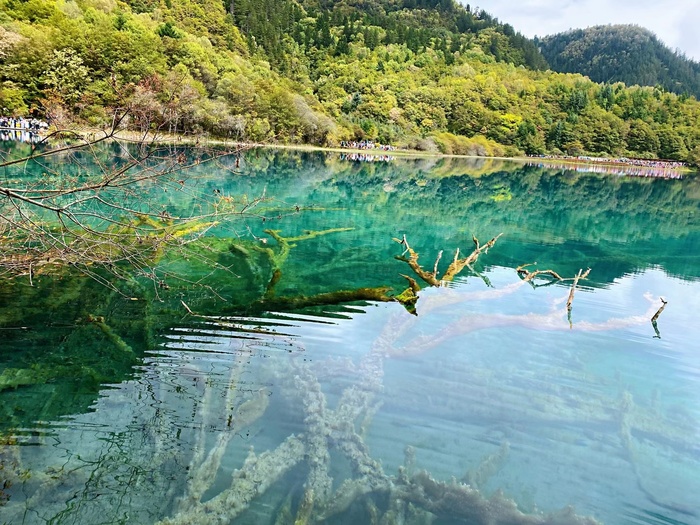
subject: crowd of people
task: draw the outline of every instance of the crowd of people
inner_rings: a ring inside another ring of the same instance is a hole
[[[622,157],[609,158],[607,157],[581,156],[544,155],[539,155],[534,157],[537,158],[581,162],[599,164],[613,165],[634,166],[648,168],[656,168],[668,170],[684,168],[687,164],[679,161],[652,159],[646,159]]]
[[[34,118],[14,117],[8,117],[0,116],[0,129],[5,130],[24,130],[30,132],[39,132],[48,129],[49,125],[48,123],[42,120]]]
[[[48,128],[49,124],[42,120],[34,118],[14,117],[10,117],[0,116],[0,141],[15,141],[29,143],[35,143],[41,140],[40,133]]]
[[[672,179],[683,179],[683,173],[674,168],[663,165],[656,166],[652,165],[629,165],[595,164],[591,163],[583,164],[579,164],[548,162],[530,162],[527,164],[543,168],[573,171],[587,173],[603,173],[624,176],[649,177]]]
[[[377,143],[373,141],[361,140],[363,141],[341,141],[339,145],[343,148],[366,150],[373,149],[371,150],[391,151],[395,151],[396,147],[389,145]]]
[[[346,160],[358,162],[390,162],[395,160],[395,156],[385,155],[377,155],[361,153],[344,153],[340,155],[340,160]]]

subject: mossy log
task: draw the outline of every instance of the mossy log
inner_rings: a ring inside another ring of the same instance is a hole
[[[377,287],[373,288],[360,288],[352,290],[342,290],[334,292],[322,293],[310,296],[305,296],[275,297],[271,294],[266,294],[266,296],[258,301],[250,305],[249,311],[257,312],[266,311],[286,311],[318,306],[331,306],[340,305],[353,302],[365,302],[369,301],[384,302],[390,302],[395,300],[394,296],[389,295],[391,287]]]
[[[414,279],[406,275],[402,274],[400,275],[409,281],[409,287],[407,288],[401,293],[395,297],[395,300],[404,306],[408,312],[413,315],[417,315],[416,305],[418,298],[418,292],[420,291],[420,287]]]

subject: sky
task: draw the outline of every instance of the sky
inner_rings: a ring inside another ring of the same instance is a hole
[[[605,24],[635,24],[650,30],[671,49],[682,51],[687,57],[700,62],[700,0],[677,0],[673,1],[651,0],[519,0],[515,2],[507,0],[461,0],[463,4],[469,3],[472,8],[478,7],[498,18],[501,22],[510,24],[517,31],[529,37],[544,36],[573,29]]]

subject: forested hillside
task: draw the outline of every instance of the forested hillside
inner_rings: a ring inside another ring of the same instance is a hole
[[[545,37],[537,43],[553,70],[566,73],[580,73],[589,77],[596,82],[623,82],[628,85],[659,86],[666,90],[679,94],[691,94],[700,99],[700,64],[674,52],[656,38],[653,32],[635,25],[607,25],[574,30]]]
[[[336,145],[345,140],[369,140],[448,153],[491,155],[537,154],[551,152],[604,154],[697,161],[700,157],[700,106],[694,97],[676,95],[661,87],[627,87],[621,83],[599,85],[580,75],[549,72],[534,43],[486,13],[446,0],[191,0],[0,0],[0,109],[4,114],[48,116],[55,123],[72,122],[101,127],[111,121],[113,107],[128,107],[133,128],[159,127],[171,132],[200,133],[241,140]]]

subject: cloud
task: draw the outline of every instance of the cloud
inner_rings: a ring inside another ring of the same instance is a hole
[[[697,35],[698,27],[698,21],[700,21],[700,1],[678,22],[677,31],[678,36],[677,43],[674,47],[677,47],[684,52],[688,57],[700,62],[700,40]]]
[[[505,0],[482,0],[478,6],[527,36],[543,36],[571,29],[610,24],[635,24],[651,30],[667,45],[672,49],[679,48],[689,57],[700,61],[700,40],[696,38],[697,23],[700,18],[700,0],[682,0],[671,3],[659,2],[655,0],[623,0],[612,3],[608,0],[571,0],[567,1],[545,0],[523,0],[515,4]]]

